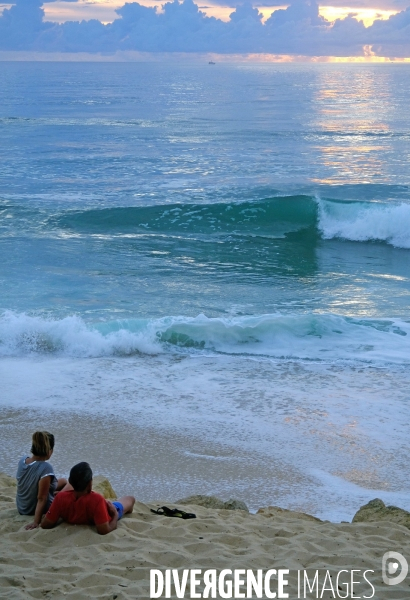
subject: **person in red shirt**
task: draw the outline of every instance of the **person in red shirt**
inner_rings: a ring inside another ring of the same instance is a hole
[[[106,500],[102,495],[92,491],[92,479],[93,475],[90,465],[84,461],[74,466],[70,471],[69,482],[73,489],[60,492],[53,501],[41,524],[42,529],[50,529],[56,526],[61,519],[71,524],[86,525],[95,525],[98,533],[104,536],[117,528],[117,522],[124,514],[132,512],[135,501],[134,496],[124,496],[113,502]]]

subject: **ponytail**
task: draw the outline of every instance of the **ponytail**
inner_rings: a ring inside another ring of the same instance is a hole
[[[38,456],[42,457],[47,456],[51,453],[54,447],[55,440],[53,434],[45,431],[38,431],[33,434],[32,439],[32,444],[31,451],[34,456]]]

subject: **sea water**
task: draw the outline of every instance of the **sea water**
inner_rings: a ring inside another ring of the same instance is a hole
[[[409,69],[408,65],[218,64],[170,61],[139,63],[0,63],[0,402],[3,410],[36,411],[44,421],[51,414],[76,416],[80,431],[86,419],[117,419],[162,436],[182,436],[174,463],[192,457],[187,469],[148,474],[142,484],[137,463],[127,471],[102,460],[100,465],[121,490],[133,476],[141,499],[198,492],[237,493],[254,508],[269,503],[305,509],[330,518],[349,518],[360,504],[376,496],[410,509],[408,453],[410,338],[410,156]],[[218,465],[205,484],[192,479],[192,468],[205,472],[210,461]],[[14,471],[13,452],[3,455],[4,470]],[[235,463],[251,461],[246,475]],[[262,474],[261,465],[275,465],[271,473]]]

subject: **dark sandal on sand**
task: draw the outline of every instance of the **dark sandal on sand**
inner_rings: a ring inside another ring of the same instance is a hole
[[[173,509],[164,506],[157,509],[158,510],[150,509],[152,513],[165,516],[172,517],[176,517],[184,519],[191,519],[196,518],[196,515],[192,513],[188,513],[182,510],[177,508]]]

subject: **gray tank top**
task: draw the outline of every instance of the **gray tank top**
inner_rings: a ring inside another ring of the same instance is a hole
[[[57,480],[52,465],[46,461],[37,461],[27,464],[24,461],[29,457],[25,456],[19,460],[16,477],[17,479],[17,490],[16,501],[18,512],[23,515],[34,515],[37,503],[38,488],[38,484],[41,479],[47,476],[52,476],[49,492],[49,496],[45,510],[47,511],[52,502],[57,485]]]

